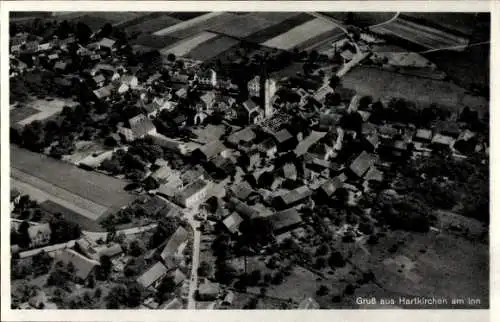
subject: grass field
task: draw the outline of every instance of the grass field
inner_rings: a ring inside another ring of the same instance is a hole
[[[94,17],[103,19],[108,21],[108,22],[113,24],[132,19],[140,16],[145,14],[142,12],[137,12],[125,11],[115,12],[98,11],[96,12],[88,12],[87,15]]]
[[[187,55],[189,52],[205,42],[217,36],[217,34],[208,32],[200,32],[200,33],[190,38],[182,40],[168,47],[161,50],[162,54],[166,55],[171,53],[178,57]]]
[[[284,20],[280,23],[260,31],[254,33],[245,38],[245,40],[250,42],[257,43],[262,43],[268,40],[278,36],[297,26],[314,19],[314,17],[308,14],[304,13],[299,14],[291,17]],[[273,14],[272,12],[268,14]]]
[[[308,40],[321,34],[335,29],[334,25],[318,18],[307,22],[300,25],[290,29],[283,33],[262,43],[262,45],[287,50],[291,49],[298,46],[302,43]]]
[[[218,36],[204,42],[193,49],[188,53],[187,57],[196,60],[204,61],[209,60],[218,55],[222,53],[239,44],[239,41],[233,38],[222,36]]]
[[[78,202],[77,206],[88,210],[96,216],[101,215],[106,209],[120,207],[132,201],[134,197],[123,190],[127,182],[98,173],[86,171],[69,164],[35,153],[11,145],[11,166],[13,171],[16,170],[21,179],[29,178],[30,182],[26,182],[37,188],[47,192],[66,200],[69,204]]]
[[[481,97],[474,97],[474,100],[469,100],[470,95],[466,95],[464,89],[449,82],[428,79],[394,73],[376,68],[358,67],[352,70],[342,78],[342,83],[344,87],[355,89],[360,95],[372,95],[375,99],[397,97],[404,98],[414,102],[418,105],[424,107],[434,103],[453,109],[462,109],[466,99],[468,100],[467,105],[480,111],[488,109],[489,105],[486,99]]]

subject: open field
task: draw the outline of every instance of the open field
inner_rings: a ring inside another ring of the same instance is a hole
[[[445,28],[452,31],[467,35],[473,34],[476,17],[475,13],[443,12],[428,12],[424,13],[418,12],[406,12],[401,14],[403,17],[426,25],[433,26],[440,28]]]
[[[235,46],[240,42],[236,39],[224,36],[217,36],[206,41],[196,47],[188,53],[187,57],[196,60],[204,61],[209,60],[218,55],[226,51]]]
[[[394,231],[381,238],[377,245],[366,246],[371,255],[358,252],[352,260],[359,267],[373,270],[378,286],[358,289],[351,300],[358,296],[371,296],[374,288],[383,289],[385,297],[397,298],[401,296],[430,296],[450,298],[477,298],[481,300],[481,308],[488,307],[489,263],[488,245],[444,233],[438,234],[431,232],[426,234],[406,233],[399,231]],[[395,253],[390,253],[388,250],[392,245],[400,243]],[[405,308],[419,308],[415,306]],[[457,279],[461,283],[456,283]]]
[[[207,32],[202,32],[188,39],[182,40],[176,43],[169,47],[162,49],[161,52],[162,54],[166,55],[171,53],[178,57],[183,56],[187,54],[192,50],[198,46],[211,39],[216,37],[218,34]]]
[[[96,31],[103,27],[106,23],[111,23],[111,21],[102,17],[100,17],[88,14],[85,14],[85,15],[77,17],[70,20],[74,23],[82,22],[89,26],[91,30],[95,32]]]
[[[176,24],[180,22],[180,20],[176,19],[165,14],[155,17],[151,17],[142,22],[135,24],[129,26],[124,29],[129,34],[139,32],[145,34],[149,34],[162,29]]]
[[[323,33],[333,30],[336,27],[332,24],[323,20],[316,18],[316,19],[306,22],[294,28],[290,29],[286,32],[268,40],[261,45],[288,50],[298,46],[304,42]]]
[[[160,35],[158,36],[167,35],[181,39],[190,36],[199,32],[199,31],[207,29],[215,25],[224,21],[228,21],[235,16],[229,13],[217,12],[212,12],[187,20],[183,21],[175,25],[154,32],[154,35]]]
[[[41,203],[49,200],[59,204],[69,209],[90,220],[95,221],[104,213],[108,210],[108,208],[89,201],[65,190],[34,177],[13,168],[11,171],[11,186],[24,194],[28,195],[33,199]]]
[[[244,15],[239,15],[230,21],[216,26],[210,29],[212,31],[239,38],[244,38],[257,32],[278,24],[287,19],[291,18],[300,14],[295,12],[255,12]]]
[[[406,20],[399,18],[388,24],[382,26],[371,28],[373,32],[385,35],[390,35],[402,38],[408,41],[412,42],[430,49],[439,48],[444,48],[452,46],[463,45],[467,43],[468,39],[450,34],[443,31],[422,25]]]
[[[173,44],[179,41],[179,39],[167,36],[157,36],[150,34],[140,34],[136,39],[129,41],[133,44],[144,46],[156,49],[161,49]]]
[[[464,89],[452,83],[412,76],[398,74],[376,68],[362,67],[357,67],[353,69],[342,78],[342,83],[344,87],[355,89],[360,95],[371,95],[376,99],[396,97],[404,98],[414,102],[418,105],[424,107],[434,103],[444,107],[448,107],[452,109],[459,109],[463,108],[466,102],[469,107],[476,109],[481,112],[488,109],[489,105],[486,99],[482,97],[467,95]]]
[[[26,103],[26,107],[34,109],[39,113],[33,114],[22,120],[18,122],[19,125],[24,126],[36,120],[42,121],[55,115],[59,113],[63,110],[64,106],[74,106],[78,103],[70,100],[56,99],[50,101],[42,99],[36,99]]]
[[[81,169],[70,164],[53,159],[43,155],[19,148],[15,146],[11,146],[11,161],[12,175],[20,181],[29,181],[27,183],[39,189],[49,193],[76,205],[91,212],[95,216],[99,216],[108,209],[120,207],[132,201],[135,197],[122,190],[128,182],[94,172],[89,172]],[[78,201],[75,196],[79,197]]]
[[[336,29],[329,30],[306,40],[301,43],[296,47],[300,50],[310,50],[314,49],[319,51],[318,48],[322,48],[325,44],[331,47],[331,43],[334,42],[344,36],[344,32],[339,28],[334,28]]]
[[[252,34],[245,38],[245,40],[250,42],[257,43],[262,43],[268,40],[278,36],[284,33],[297,26],[314,19],[314,17],[308,14],[304,13],[300,13],[300,14],[290,17],[284,20],[280,23],[273,25],[268,28],[258,31]]]

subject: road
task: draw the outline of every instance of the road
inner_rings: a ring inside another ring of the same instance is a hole
[[[187,210],[183,212],[185,216],[192,228],[194,232],[193,245],[193,251],[191,265],[191,272],[188,296],[188,302],[187,309],[196,309],[195,293],[197,289],[198,285],[198,273],[197,275],[199,264],[200,246],[201,236],[201,232],[199,231],[200,223],[193,216],[198,212],[195,210]]]
[[[369,28],[373,28],[385,25],[390,23],[394,21],[399,17],[400,13],[401,12],[396,12],[396,14],[390,19],[386,21],[370,26]]]

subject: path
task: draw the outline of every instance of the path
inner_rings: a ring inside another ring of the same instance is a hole
[[[386,21],[367,27],[370,28],[374,28],[378,27],[391,23],[397,19],[399,17],[400,13],[401,12],[396,12],[396,13],[393,17]]]

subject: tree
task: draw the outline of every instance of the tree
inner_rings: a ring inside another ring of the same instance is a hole
[[[28,232],[30,225],[27,221],[23,221],[20,225],[18,229],[19,246],[22,248],[27,248],[29,247],[31,243],[31,239]]]
[[[100,258],[100,266],[98,266],[97,273],[97,278],[100,280],[106,280],[108,279],[112,269],[113,264],[112,263],[110,257],[106,255],[102,255]]]
[[[317,258],[316,259],[316,260],[314,264],[314,268],[319,269],[321,269],[325,267],[326,265],[326,261],[324,257],[319,257]]]
[[[147,178],[143,180],[142,185],[144,189],[144,190],[148,191],[151,190],[158,189],[160,185],[156,179],[151,176],[148,176]]]
[[[333,251],[328,259],[328,264],[332,267],[341,267],[345,266],[345,260],[340,252],[336,251]]]
[[[319,296],[324,296],[328,294],[329,292],[329,288],[325,285],[321,285],[318,289],[316,293]]]
[[[42,251],[32,257],[32,269],[35,276],[37,276],[45,274],[49,272],[53,259],[44,251]]]
[[[284,274],[280,271],[276,271],[278,272],[273,273],[272,280],[272,284],[278,285],[282,283],[284,279]]]
[[[335,89],[340,83],[340,78],[338,76],[334,75],[330,78],[329,85],[332,89]]]
[[[212,268],[208,262],[204,261],[202,261],[198,269],[198,275],[202,277],[207,277],[211,275],[212,273]]]
[[[345,287],[344,294],[350,295],[354,294],[355,288],[352,284],[349,284]]]
[[[257,270],[252,271],[250,275],[248,280],[250,285],[256,285],[260,282],[261,276],[261,271],[257,269]]]
[[[175,54],[171,53],[169,53],[167,57],[167,59],[168,61],[173,63],[174,61],[175,63],[176,58]]]
[[[138,240],[134,240],[130,243],[128,253],[130,256],[137,257],[143,254],[144,253],[144,249]]]
[[[137,282],[133,282],[127,286],[127,293],[126,302],[127,306],[133,308],[138,306],[142,301],[142,296],[143,296],[142,292],[141,287]]]

